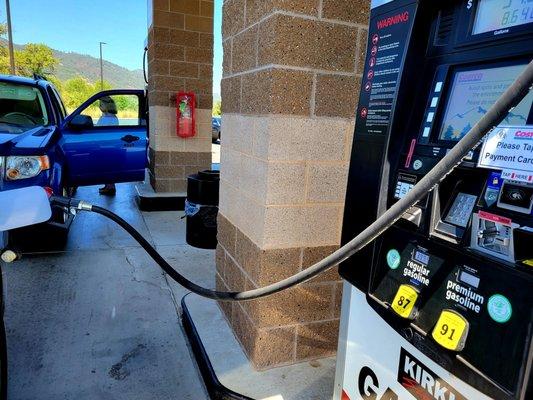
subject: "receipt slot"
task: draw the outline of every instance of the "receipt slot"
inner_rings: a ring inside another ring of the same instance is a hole
[[[533,300],[533,91],[467,155],[461,164],[378,239],[340,266],[340,273],[345,278],[334,399],[482,399],[533,399],[532,358]],[[344,218],[343,243],[350,240],[407,193],[463,138],[533,58],[533,1],[524,0],[373,0],[365,65],[359,99]]]

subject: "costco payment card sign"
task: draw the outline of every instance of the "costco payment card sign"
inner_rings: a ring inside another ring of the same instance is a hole
[[[497,127],[487,135],[483,144],[478,162],[478,167],[503,170],[507,180],[511,179],[529,182],[533,182],[533,127]]]

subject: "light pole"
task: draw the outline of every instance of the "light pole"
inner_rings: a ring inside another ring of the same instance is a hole
[[[10,73],[15,76],[15,65],[14,52],[12,34],[11,14],[10,11],[10,0],[6,0],[6,14],[7,18],[8,40],[9,53],[10,61]]]
[[[103,42],[99,42],[100,54],[100,76],[101,90],[103,90],[103,67],[102,50],[102,45],[107,44],[108,43]]]

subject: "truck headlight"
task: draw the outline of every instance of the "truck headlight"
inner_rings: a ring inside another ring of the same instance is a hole
[[[30,178],[37,176],[42,171],[50,168],[49,160],[47,156],[9,156],[6,160],[6,176],[7,180],[14,180]]]

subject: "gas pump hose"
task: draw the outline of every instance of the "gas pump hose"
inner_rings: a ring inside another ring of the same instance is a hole
[[[308,268],[290,277],[273,284],[264,287],[242,292],[225,292],[213,290],[199,286],[186,278],[175,270],[139,232],[123,219],[109,210],[78,200],[52,196],[51,200],[52,204],[68,207],[79,210],[91,211],[104,216],[115,222],[130,234],[147,252],[169,277],[190,291],[204,297],[221,301],[243,301],[255,299],[271,295],[300,284],[333,267],[347,259],[370,243],[384,232],[404,214],[407,210],[428,193],[451,172],[476,145],[482,140],[485,135],[502,122],[510,110],[517,105],[527,95],[533,84],[533,60],[498,100],[478,122],[429,173],[417,183],[409,193],[385,212],[374,222],[349,242],[327,257]]]

